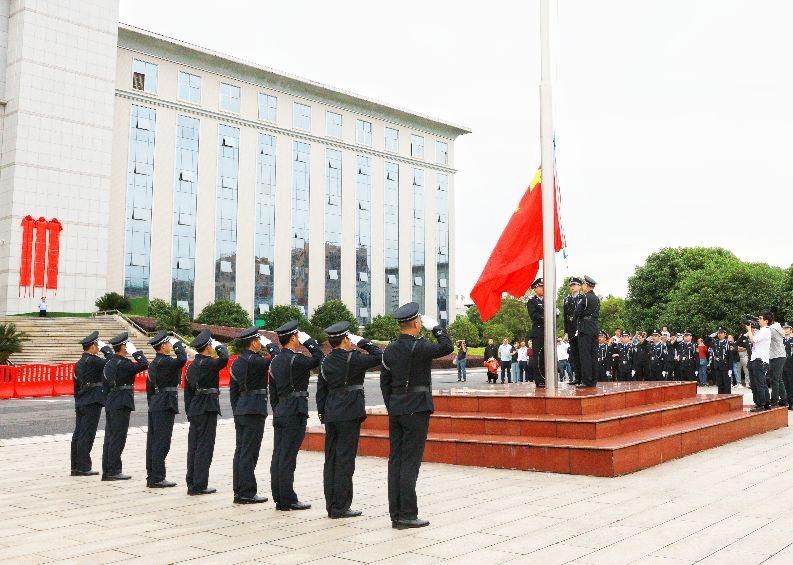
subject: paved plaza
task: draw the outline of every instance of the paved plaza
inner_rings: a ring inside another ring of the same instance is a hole
[[[355,480],[355,507],[364,510],[364,516],[349,520],[330,520],[325,515],[322,491],[322,453],[300,452],[295,489],[314,508],[305,512],[276,512],[272,503],[241,507],[232,504],[231,477],[234,431],[231,420],[223,420],[218,426],[218,440],[209,483],[219,494],[189,498],[184,487],[161,490],[146,490],[144,465],[145,429],[132,427],[124,455],[124,470],[134,478],[126,482],[100,482],[99,477],[75,478],[68,477],[69,435],[0,440],[0,506],[3,518],[0,530],[0,562],[7,563],[291,563],[406,563],[412,565],[442,562],[484,565],[492,563],[662,564],[707,563],[721,564],[793,563],[793,515],[788,508],[793,485],[793,434],[789,427],[693,455],[626,476],[609,479],[424,463],[418,486],[421,515],[432,522],[428,529],[393,531],[387,514],[386,460],[377,458],[358,458]],[[184,483],[187,425],[177,424],[169,463],[169,478]],[[269,418],[259,467],[260,493],[269,495],[269,457],[272,447],[272,430]],[[101,456],[101,431],[92,454],[97,469]]]

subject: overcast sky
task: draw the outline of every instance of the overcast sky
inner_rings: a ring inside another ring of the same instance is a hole
[[[598,293],[625,295],[627,279],[648,254],[664,246],[720,245],[744,259],[786,266],[793,262],[793,243],[779,239],[791,228],[793,163],[793,3],[782,0],[560,0],[554,3],[554,108],[568,260],[559,259],[559,276],[586,272],[600,282]],[[473,133],[456,141],[457,293],[468,293],[539,162],[539,1],[513,0],[484,3],[446,0],[400,0],[396,2],[291,0],[287,2],[227,0],[220,2],[121,0],[120,21],[472,128]]]

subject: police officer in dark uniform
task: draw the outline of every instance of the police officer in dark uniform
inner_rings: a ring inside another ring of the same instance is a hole
[[[454,351],[453,343],[443,327],[434,319],[426,315],[419,317],[419,304],[412,302],[399,307],[394,314],[400,326],[400,336],[389,344],[383,353],[380,386],[389,416],[390,452],[388,466],[388,483],[389,511],[393,527],[398,529],[426,527],[430,522],[418,518],[418,512],[415,488],[427,435],[430,415],[433,411],[431,372],[432,359],[442,357]],[[431,331],[437,340],[437,345],[419,338],[422,326]]]
[[[235,451],[233,461],[233,478],[234,504],[252,504],[266,502],[269,498],[257,495],[257,483],[255,475],[267,415],[268,389],[268,372],[272,358],[281,350],[265,336],[260,334],[257,326],[252,326],[241,332],[235,339],[239,356],[231,366],[230,398],[234,419],[236,438]],[[261,355],[266,350],[268,357]]]
[[[189,422],[186,481],[189,496],[215,493],[217,489],[208,487],[209,470],[213,458],[216,434],[217,420],[221,412],[219,401],[219,372],[227,366],[229,357],[227,348],[212,338],[211,333],[207,330],[202,330],[189,345],[198,352],[186,373],[186,381],[184,393],[185,412]],[[212,356],[213,349],[217,357]]]
[[[530,335],[532,341],[534,352],[535,382],[537,388],[545,388],[544,361],[544,306],[543,302],[544,290],[543,278],[538,278],[532,283],[531,288],[535,293],[527,302],[527,309],[532,322],[532,329]]]
[[[584,294],[576,306],[575,316],[577,323],[576,331],[578,340],[581,371],[581,388],[590,388],[596,386],[596,341],[599,330],[600,299],[593,293],[597,282],[585,275],[582,289]]]
[[[310,371],[318,366],[323,357],[318,342],[305,332],[300,331],[296,320],[291,320],[275,330],[282,348],[271,362],[270,401],[273,409],[274,445],[270,469],[273,500],[276,504],[276,509],[284,511],[309,509],[312,505],[300,502],[294,490],[294,477],[297,455],[305,435],[308,412],[308,387]],[[310,357],[297,352],[300,344],[309,350]]]
[[[346,518],[361,515],[360,511],[351,509],[353,494],[353,476],[361,424],[366,416],[365,408],[364,383],[366,370],[381,365],[382,351],[376,344],[359,336],[349,333],[350,322],[342,321],[325,329],[332,351],[320,362],[320,372],[317,384],[317,407],[320,420],[326,427],[325,439],[324,490],[327,511],[330,518]],[[364,353],[354,347],[362,349]]]
[[[683,341],[678,343],[677,349],[678,361],[678,366],[679,370],[677,378],[687,381],[692,381],[697,380],[698,357],[697,344],[692,341],[692,333],[686,330],[683,334]]]
[[[617,358],[618,362],[615,380],[624,382],[633,380],[633,365],[634,347],[629,332],[626,331],[621,334],[621,341],[614,349],[617,353]]]
[[[578,301],[581,297],[581,286],[582,280],[578,277],[571,277],[569,281],[569,288],[570,292],[565,298],[563,304],[564,330],[568,337],[569,345],[569,360],[574,377],[570,384],[580,384],[580,364],[578,344],[578,339],[576,335],[575,309]]]
[[[143,353],[136,348],[132,342],[128,340],[128,333],[124,332],[108,340],[115,354],[106,362],[103,371],[103,380],[106,397],[105,409],[106,419],[102,466],[102,481],[121,480],[129,480],[130,476],[122,474],[122,464],[121,457],[126,442],[131,412],[135,409],[133,388],[136,375],[148,368],[148,361]],[[135,361],[128,359],[127,355],[131,355]]]
[[[90,476],[99,475],[98,471],[92,470],[92,463],[90,455],[93,445],[102,409],[105,403],[105,396],[102,387],[102,373],[107,360],[112,356],[113,352],[109,346],[100,340],[98,332],[96,330],[80,341],[84,352],[75,365],[73,382],[76,420],[71,443],[71,476]],[[104,359],[97,354],[101,351]]]
[[[714,380],[718,388],[718,394],[731,394],[732,367],[730,360],[730,345],[727,339],[727,333],[724,328],[718,327],[716,334],[716,338],[710,349],[710,353]]]
[[[610,381],[611,373],[610,374],[611,354],[612,347],[610,343],[608,334],[604,331],[600,330],[598,338],[598,342],[596,354],[596,363],[597,361],[596,376],[597,382],[606,382]]]
[[[187,360],[187,353],[183,343],[172,336],[171,332],[160,331],[148,342],[154,349],[156,354],[149,366],[147,386],[148,412],[148,424],[146,454],[147,488],[160,488],[175,487],[177,483],[166,480],[166,471],[165,460],[170,450],[175,415],[179,413],[178,396],[178,388],[181,381],[182,369]],[[170,356],[173,351],[176,355],[175,359]]]
[[[666,376],[667,380],[676,380],[679,372],[679,343],[676,334],[672,333],[669,337],[669,339],[666,345],[668,356],[667,354],[665,369],[667,374]]]
[[[650,380],[657,381],[661,381],[666,380],[666,360],[668,355],[666,345],[660,339],[660,331],[656,329],[652,333],[652,343],[649,347],[649,358]]]
[[[789,323],[785,323],[783,326],[784,335],[783,342],[786,354],[786,361],[783,370],[783,377],[786,391],[793,391],[793,328]],[[793,411],[793,394],[788,394],[788,409]]]
[[[638,332],[638,343],[635,343],[633,360],[632,373],[634,380],[641,381],[645,381],[649,379],[650,372],[649,367],[649,345],[646,339],[646,332]]]

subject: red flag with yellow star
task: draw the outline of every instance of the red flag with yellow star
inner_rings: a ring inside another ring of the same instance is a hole
[[[485,321],[492,317],[500,308],[502,295],[505,292],[516,297],[522,297],[535,279],[539,268],[539,261],[543,258],[542,223],[542,195],[541,171],[539,168],[533,179],[499,239],[471,293],[471,298],[478,308],[481,319]],[[563,244],[559,221],[557,200],[555,197],[554,222],[554,248],[556,252],[562,249]]]

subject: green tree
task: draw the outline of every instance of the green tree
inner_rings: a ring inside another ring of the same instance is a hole
[[[399,325],[393,315],[389,314],[375,316],[364,328],[364,337],[371,340],[386,341],[394,340],[398,337],[400,332]]]
[[[508,332],[500,337],[507,337],[511,340],[518,338],[525,338],[531,327],[531,321],[528,313],[526,304],[522,301],[511,297],[502,298],[501,306],[498,312],[487,322],[486,326],[491,323],[503,326]]]
[[[226,300],[217,300],[205,306],[195,321],[200,324],[224,326],[238,328],[244,328],[253,325],[250,317],[245,309],[237,303]]]
[[[793,324],[793,264],[785,271],[784,280],[784,285],[782,297],[780,303],[780,311],[776,313],[780,319],[789,323]]]
[[[466,316],[470,320],[477,330],[478,334],[481,336],[484,330],[485,325],[481,318],[478,308],[475,304],[471,304],[466,310]]]
[[[115,292],[109,292],[95,300],[95,306],[101,311],[117,310],[121,312],[127,312],[131,309],[131,304],[129,299]]]
[[[156,298],[150,301],[148,305],[147,315],[151,317],[156,319],[171,309],[171,304],[162,299]]]
[[[332,300],[323,304],[316,309],[313,314],[310,321],[315,334],[310,334],[314,337],[321,343],[328,339],[324,329],[337,322],[346,321],[350,322],[350,327],[349,331],[354,334],[358,334],[359,330],[358,320],[342,301],[338,300]]]
[[[485,342],[489,339],[493,339],[496,344],[500,344],[503,339],[507,337],[510,341],[515,337],[510,335],[510,331],[507,327],[500,323],[493,322],[489,319],[485,326],[484,333],[482,337]]]
[[[718,259],[736,259],[733,253],[721,248],[693,247],[685,248],[665,248],[650,255],[642,266],[638,267],[628,281],[628,294],[625,304],[625,322],[632,328],[648,328],[664,324],[667,307],[672,292],[686,276],[689,272],[702,270],[709,264]]]
[[[272,331],[289,321],[293,319],[298,321],[300,326],[306,333],[310,333],[308,330],[312,329],[309,321],[306,316],[302,313],[298,307],[293,305],[278,305],[273,307],[266,313],[264,329]]]
[[[467,316],[459,316],[448,326],[448,332],[454,341],[464,339],[469,346],[475,346],[479,345],[480,337],[476,327]]]
[[[156,322],[156,326],[158,330],[164,330],[173,331],[185,338],[190,338],[193,334],[192,322],[187,311],[180,307],[176,306],[171,306],[166,303],[164,309],[161,304],[155,309],[156,314],[155,318]]]
[[[624,330],[626,329],[624,317],[625,301],[623,298],[610,295],[601,300],[599,322],[600,328],[604,330],[611,336],[617,328]],[[645,329],[647,328],[629,328],[633,331]]]
[[[14,323],[2,323],[0,326],[0,365],[7,365],[10,355],[21,352],[23,343],[28,340],[28,335],[24,332],[18,331]]]

